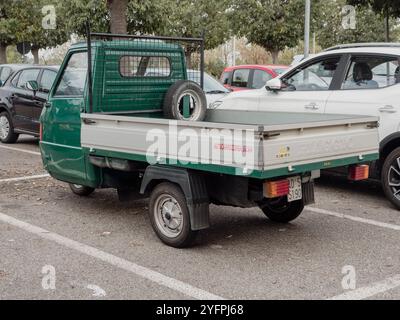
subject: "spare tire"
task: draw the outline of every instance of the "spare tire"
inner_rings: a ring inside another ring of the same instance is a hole
[[[200,86],[196,82],[184,80],[179,80],[169,88],[164,100],[163,108],[164,116],[169,119],[192,121],[201,121],[205,119],[207,108],[207,102],[205,94]]]

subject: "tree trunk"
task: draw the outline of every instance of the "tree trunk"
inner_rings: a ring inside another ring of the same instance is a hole
[[[128,0],[108,0],[107,3],[108,3],[108,7],[110,11],[111,29],[111,33],[116,34],[127,34],[127,10]]]
[[[0,64],[6,64],[7,62],[7,55],[6,51],[7,49],[7,45],[4,44],[0,44]]]
[[[31,52],[34,58],[34,63],[35,65],[39,64],[39,48],[35,47],[32,47]]]
[[[272,63],[274,64],[278,64],[279,54],[279,50],[272,50],[270,51],[272,58]]]

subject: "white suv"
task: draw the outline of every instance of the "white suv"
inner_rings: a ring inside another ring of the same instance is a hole
[[[329,49],[324,52],[306,60],[292,68],[278,78],[268,81],[265,88],[256,90],[233,93],[221,100],[214,103],[212,108],[225,109],[234,109],[262,111],[282,111],[286,112],[372,115],[380,117],[381,158],[374,166],[373,174],[381,179],[386,196],[400,210],[400,44],[361,44],[343,45]]]

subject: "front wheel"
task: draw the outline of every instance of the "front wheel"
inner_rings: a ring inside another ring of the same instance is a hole
[[[174,184],[170,183],[162,183],[156,186],[151,195],[149,205],[149,215],[152,226],[156,234],[162,242],[172,247],[181,248],[192,246],[198,232],[191,230],[190,215],[185,196],[180,188]]]
[[[400,210],[400,148],[397,148],[390,153],[386,159],[383,165],[381,176],[382,185],[384,192],[386,196],[395,207]]]
[[[266,216],[271,220],[275,222],[282,223],[288,223],[294,220],[300,216],[304,209],[304,204],[302,200],[292,202],[288,202],[286,197],[282,197],[278,199],[267,200],[260,204],[260,207]]]
[[[74,184],[69,184],[70,188],[74,194],[84,197],[84,196],[88,196],[94,192],[95,190],[96,189],[80,185]]]
[[[14,129],[12,121],[8,113],[7,112],[4,112],[0,113],[0,140],[2,143],[6,143],[10,144],[16,142],[19,136],[19,135],[14,132]]]

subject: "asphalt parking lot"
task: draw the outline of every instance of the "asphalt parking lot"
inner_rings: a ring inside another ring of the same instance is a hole
[[[287,226],[269,222],[258,209],[247,210],[224,207],[211,207],[212,227],[200,235],[195,248],[183,250],[176,250],[163,245],[153,233],[147,215],[146,201],[140,201],[133,204],[120,203],[114,190],[99,190],[88,198],[80,198],[72,194],[67,186],[46,176],[41,164],[37,140],[24,136],[15,145],[0,145],[0,299],[264,299],[400,299],[400,212],[392,208],[385,198],[378,184],[370,181],[362,183],[350,183],[339,177],[324,177],[317,183],[316,204],[306,210],[299,219]],[[346,282],[357,287],[345,287]]]

